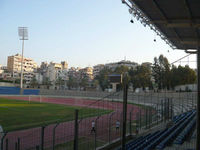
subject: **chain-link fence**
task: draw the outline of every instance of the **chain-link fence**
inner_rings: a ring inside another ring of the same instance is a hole
[[[75,106],[81,106],[78,115],[78,133],[76,137],[78,149],[82,150],[89,149],[95,149],[97,148],[121,139],[122,131],[122,123],[123,119],[122,110],[123,106],[122,99],[122,92],[115,93],[109,94],[99,99],[99,94],[94,94],[90,99],[86,92],[85,94],[85,98],[79,96],[70,98],[70,95],[66,96],[49,96],[45,95],[35,96],[3,96],[7,98],[24,100],[32,102],[63,104]],[[127,135],[136,135],[152,128],[160,124],[169,122],[174,116],[196,108],[196,92],[164,92],[166,91],[158,93],[154,92],[142,93],[135,93],[129,92],[128,96],[127,115],[127,123],[126,127],[127,131]],[[64,122],[58,121],[51,124],[45,122],[42,126],[34,128],[16,131],[4,132],[1,136],[1,149],[4,150],[59,150],[74,149],[74,144],[76,127],[75,118],[75,114],[73,111],[67,119],[66,117]],[[87,110],[87,113],[83,113],[85,108],[93,108]]]

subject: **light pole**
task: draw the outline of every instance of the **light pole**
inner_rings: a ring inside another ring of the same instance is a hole
[[[18,27],[18,31],[19,39],[22,40],[22,49],[21,64],[21,71],[20,86],[22,92],[23,86],[23,61],[24,57],[23,59],[24,47],[24,40],[28,40],[28,28],[26,27]]]

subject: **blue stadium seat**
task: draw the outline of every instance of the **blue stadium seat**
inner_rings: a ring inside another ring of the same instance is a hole
[[[194,127],[196,123],[196,119],[194,119],[194,118],[196,114],[196,110],[192,110],[192,111],[187,112],[177,116],[173,118],[174,125],[172,127],[159,131],[157,131],[151,134],[147,134],[146,136],[142,136],[126,144],[126,150],[151,150],[156,148],[157,149],[161,150],[165,148],[168,145],[173,142],[177,144],[180,144],[184,142],[185,138],[190,132]]]
[[[193,121],[189,123],[187,127],[182,131],[176,139],[175,138],[174,144],[182,144],[188,135],[190,134],[191,130],[193,130],[194,126],[195,128],[196,123],[196,119],[193,119]]]

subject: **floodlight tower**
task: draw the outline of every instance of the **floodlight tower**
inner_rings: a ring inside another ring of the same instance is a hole
[[[23,61],[24,63],[23,59],[24,60],[23,56],[24,52],[24,40],[28,40],[28,28],[26,27],[18,27],[18,31],[19,39],[22,40],[22,49],[21,64],[21,72],[20,87],[22,90],[23,86]]]

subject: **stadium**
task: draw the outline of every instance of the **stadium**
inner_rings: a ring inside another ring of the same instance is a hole
[[[123,81],[123,90],[115,92],[95,91],[52,90],[42,89],[24,89],[17,87],[0,87],[0,122],[1,126],[0,131],[0,150],[76,150],[140,150],[200,150],[199,120],[200,82],[200,73],[199,69],[200,65],[200,24],[199,20],[200,14],[200,2],[196,0],[170,0],[166,1],[150,0],[122,0],[122,3],[128,6],[129,12],[132,15],[146,27],[147,26],[157,34],[173,49],[181,49],[190,54],[197,54],[197,89],[192,91],[172,91],[165,89],[160,91],[136,92],[129,91],[125,78]]]

